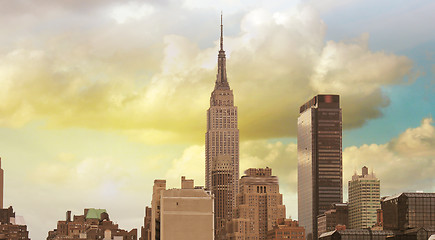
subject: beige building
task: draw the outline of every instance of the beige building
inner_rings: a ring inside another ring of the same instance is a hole
[[[218,56],[218,71],[214,89],[210,98],[210,107],[207,111],[207,131],[205,135],[205,185],[207,190],[211,190],[213,195],[216,196],[215,200],[216,224],[216,233],[221,232],[225,219],[231,219],[233,211],[235,207],[239,176],[239,135],[237,113],[237,108],[234,104],[233,90],[231,90],[227,79],[226,68],[226,56],[223,47],[223,33],[222,16],[221,19],[221,27],[220,48]],[[225,162],[226,173],[221,173],[222,165],[216,162]],[[213,176],[219,179],[221,180],[213,181]],[[231,179],[226,178],[230,175]],[[221,171],[217,175],[217,171]]]
[[[181,183],[182,189],[166,189],[166,180],[155,180],[152,200],[151,215],[151,239],[162,240],[189,240],[193,239],[210,240],[214,240],[214,231],[213,198],[211,194],[200,187],[194,187],[194,181],[186,179],[182,176]]]
[[[349,216],[349,228],[369,228],[375,225],[377,221],[377,209],[381,209],[380,202],[380,180],[376,178],[373,172],[370,175],[368,172],[368,168],[364,166],[362,169],[362,175],[357,175],[356,173],[352,176],[352,180],[348,184],[349,188],[348,189],[349,194],[348,198]]]
[[[272,175],[272,169],[266,167],[265,169],[259,168],[260,169],[251,168],[245,171],[245,175],[240,180],[240,188],[237,197],[237,207],[235,213],[237,217],[227,224],[227,239],[232,240],[256,240],[267,239],[267,234],[269,230],[272,230],[278,219],[285,218],[285,207],[282,203],[282,194],[279,193],[278,177]]]
[[[160,239],[160,223],[161,193],[162,191],[166,190],[166,180],[154,180],[153,191],[151,206],[151,239],[158,240]]]

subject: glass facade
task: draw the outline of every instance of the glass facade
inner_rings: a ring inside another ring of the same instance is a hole
[[[384,229],[399,230],[404,230],[421,227],[435,227],[435,193],[402,193],[402,194],[384,199],[381,204],[384,215]]]
[[[394,235],[393,231],[376,230],[364,229],[346,229],[348,230],[338,231],[334,231],[323,234],[320,238],[322,240],[385,240],[390,236]]]
[[[298,121],[298,213],[300,225],[306,228],[307,239],[317,239],[317,216],[328,210],[333,203],[342,203],[342,118],[338,95],[317,95],[305,104],[301,106]]]

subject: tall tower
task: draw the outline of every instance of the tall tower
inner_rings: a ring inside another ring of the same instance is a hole
[[[328,210],[333,203],[342,203],[342,116],[338,95],[318,95],[300,107],[300,114],[298,118],[298,212],[299,222],[301,226],[305,227],[306,231],[307,240],[313,239],[317,239],[317,216]]]
[[[377,210],[381,208],[380,203],[380,180],[376,178],[373,172],[370,174],[368,173],[368,169],[365,165],[362,169],[362,175],[357,175],[356,173],[352,176],[352,180],[348,182],[349,215],[349,228],[366,228],[371,227],[376,224],[377,220]]]
[[[234,104],[234,99],[233,92],[230,88],[227,78],[226,71],[226,57],[223,48],[223,33],[222,14],[221,17],[221,25],[220,48],[218,56],[218,71],[214,89],[210,98],[210,107],[207,111],[207,131],[205,135],[205,153],[206,157],[205,168],[205,185],[208,190],[213,190],[213,184],[212,177],[213,167],[216,170],[220,168],[215,162],[218,162],[218,159],[222,159],[224,163],[228,165],[225,171],[232,173],[232,180],[228,182],[225,192],[226,197],[229,201],[222,199],[219,201],[215,197],[215,204],[217,211],[224,215],[219,218],[231,219],[233,210],[235,207],[235,198],[238,190],[239,166],[239,132],[237,124],[237,108]]]

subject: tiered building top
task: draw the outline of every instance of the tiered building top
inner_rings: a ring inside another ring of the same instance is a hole
[[[237,108],[234,104],[234,97],[229,85],[226,72],[226,57],[223,48],[223,32],[222,15],[221,18],[221,25],[220,48],[218,56],[218,66],[215,86],[210,98],[210,107],[207,111],[207,131],[205,137],[205,152],[206,156],[205,171],[205,187],[215,195],[215,229],[217,234],[224,225],[224,221],[232,219],[233,211],[235,207],[239,178],[239,132],[237,122]]]

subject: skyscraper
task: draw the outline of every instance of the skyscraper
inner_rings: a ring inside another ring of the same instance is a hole
[[[300,114],[298,118],[298,210],[299,224],[305,227],[307,239],[317,239],[317,216],[327,211],[332,203],[342,203],[342,116],[338,95],[318,95],[300,107]]]
[[[375,225],[377,221],[377,209],[381,209],[380,202],[380,182],[373,173],[369,174],[368,172],[368,168],[364,166],[362,169],[362,175],[354,174],[351,181],[349,181],[348,186],[349,198],[348,196],[349,204],[349,228],[358,228],[358,229],[371,227]]]
[[[239,167],[239,132],[237,124],[237,108],[234,104],[234,99],[233,92],[230,88],[227,78],[226,71],[226,57],[223,48],[223,34],[222,15],[221,18],[220,50],[218,56],[218,71],[214,89],[210,98],[210,107],[207,111],[207,131],[205,135],[205,153],[206,157],[205,168],[205,183],[206,189],[211,190],[216,195],[217,186],[213,187],[213,183],[212,179],[213,173],[213,168],[217,169],[222,168],[217,163],[220,158],[224,164],[227,164],[225,171],[232,174],[232,179],[225,186],[225,196],[215,198],[215,205],[216,217],[215,222],[220,219],[231,219],[233,210],[235,206],[235,199],[238,189]],[[214,183],[224,187],[224,185],[216,181]]]

